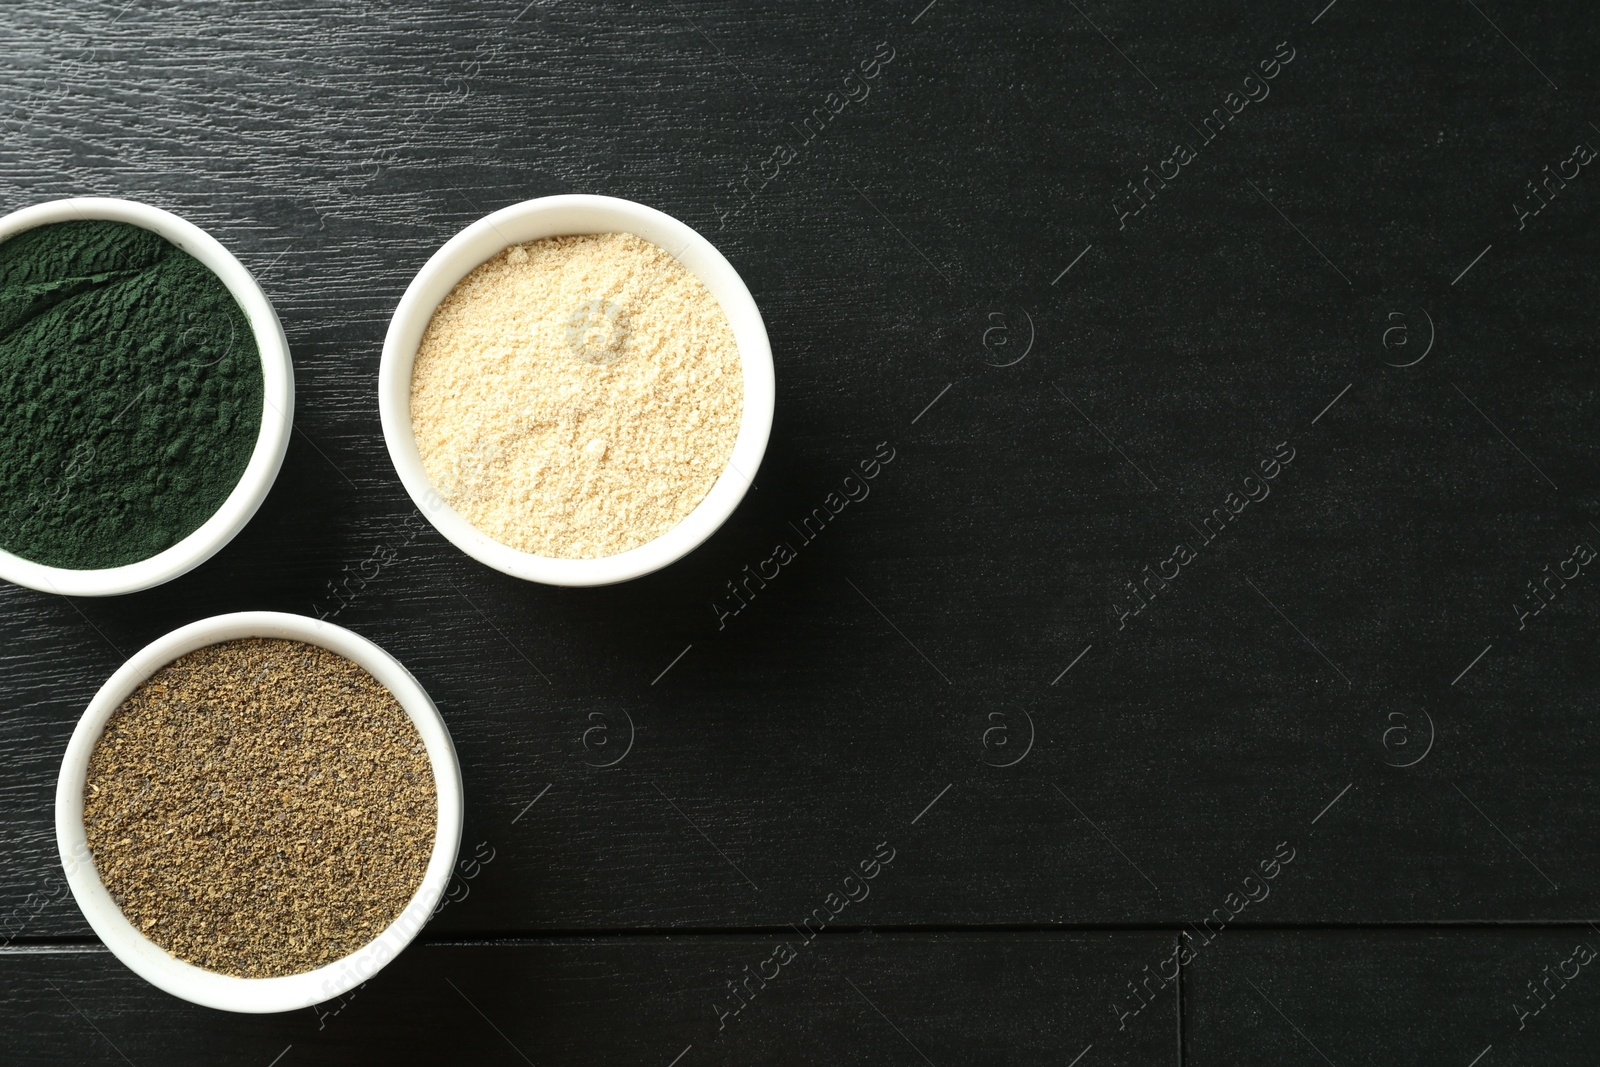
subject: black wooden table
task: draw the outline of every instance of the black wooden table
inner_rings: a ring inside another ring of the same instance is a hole
[[[1594,358],[1598,11],[1593,5],[1474,0],[1157,3],[748,3],[206,4],[105,0],[6,7],[0,85],[0,208],[95,193],[144,200],[197,221],[256,272],[284,321],[297,367],[297,430],[276,489],[242,536],[206,566],[158,590],[102,601],[0,588],[0,1058],[9,1063],[924,1064],[1590,1064],[1600,1024],[1600,826],[1596,653],[1600,518]],[[242,608],[324,614],[391,649],[433,693],[454,733],[468,789],[465,848],[450,903],[399,960],[349,997],[289,1016],[243,1017],[196,1008],[156,991],[108,956],[61,888],[51,808],[62,749],[89,696],[131,651],[185,621]],[[702,230],[741,271],[767,319],[779,378],[775,430],[755,491],[716,537],[677,566],[621,587],[573,591],[523,583],[476,565],[420,520],[381,444],[375,390],[380,341],[403,287],[441,242],[490,209],[570,190],[609,193],[659,207]],[[751,595],[740,582],[781,541],[797,556]],[[844,476],[877,458],[869,495],[840,504]]]

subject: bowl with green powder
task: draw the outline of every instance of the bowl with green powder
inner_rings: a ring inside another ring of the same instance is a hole
[[[0,219],[0,579],[62,595],[111,595],[145,589],[184,574],[215,554],[241,530],[260,506],[281,467],[292,425],[293,375],[285,333],[267,297],[239,260],[194,224],[147,204],[108,198],[78,198],[33,205]]]
[[[93,930],[120,961],[155,986],[185,1000],[221,1010],[252,1013],[292,1011],[337,998],[366,981],[408,946],[439,907],[457,872],[464,806],[460,766],[447,726],[429,695],[402,664],[378,645],[340,626],[292,614],[255,611],[216,616],[176,629],[137,652],[105,682],[84,711],[63,756],[55,800],[57,846],[69,889]]]

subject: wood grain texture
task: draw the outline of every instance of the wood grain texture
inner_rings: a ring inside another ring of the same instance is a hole
[[[840,926],[975,930],[1201,922],[1285,843],[1296,857],[1229,925],[1575,921],[1600,897],[1595,582],[1586,570],[1534,616],[1528,587],[1599,536],[1592,268],[1600,175],[1529,189],[1590,142],[1599,13],[1589,5],[1117,4],[572,3],[179,5],[21,3],[4,11],[8,63],[0,83],[0,208],[82,193],[143,198],[204,225],[258,274],[284,321],[297,366],[297,432],[272,497],[235,542],[199,571],[148,593],[95,602],[0,588],[0,919],[27,939],[87,936],[77,909],[56,895],[51,793],[64,742],[93,690],[136,647],[193,618],[248,608],[326,613],[397,654],[438,700],[462,756],[468,841],[495,853],[430,929],[429,937],[764,930],[799,921],[859,859],[887,840],[898,859]],[[619,588],[569,591],[528,585],[481,568],[420,522],[386,460],[374,401],[378,355],[389,312],[437,245],[489,209],[566,190],[618,194],[664,209],[703,231],[742,272],[766,318],[777,366],[777,416],[757,487],[721,532],[679,565]],[[808,136],[806,122],[883,43],[895,52],[865,94]],[[799,529],[882,444],[895,458],[814,537]],[[799,554],[774,580],[730,591],[783,540]],[[1236,102],[1279,50],[1294,53],[1253,103]],[[1295,455],[1263,488],[1261,467],[1283,444]],[[1177,141],[1195,155],[1171,176]]]
[[[1221,938],[1200,952],[1185,977],[1186,1005],[1184,1062],[1195,1065],[1291,1065],[1381,1063],[1487,1065],[1576,1064],[1592,1062],[1600,1000],[1593,959],[1586,967],[1573,960],[1574,949],[1586,943],[1588,953],[1600,952],[1600,938],[1590,926],[1551,926],[1536,930],[1247,932]]]
[[[1140,1065],[1177,1062],[1177,1011],[1112,1040],[1100,1034],[1107,990],[1128,980],[1173,940],[1164,934],[821,935],[767,985],[752,980],[745,1009],[735,1016],[727,985],[758,969],[784,935],[566,939],[414,947],[353,994],[306,1011],[272,1016],[231,1016],[156,995],[101,948],[0,951],[0,1001],[10,1024],[7,1044],[36,1064],[195,1062],[263,1067],[282,1053],[282,1064],[454,1062],[564,1064],[681,1063],[1062,1064],[1092,1044],[1097,1063]]]

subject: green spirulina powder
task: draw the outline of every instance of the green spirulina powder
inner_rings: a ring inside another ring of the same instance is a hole
[[[204,265],[152,231],[117,221],[70,221],[32,228],[0,243],[0,548],[34,562],[72,569],[97,569],[137,562],[172,546],[204,523],[229,496],[249,461],[261,423],[263,386],[259,354],[247,320],[223,282]]]

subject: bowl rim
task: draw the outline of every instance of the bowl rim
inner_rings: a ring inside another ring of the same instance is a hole
[[[270,611],[246,611],[205,618],[175,629],[142,648],[119,667],[93,696],[67,744],[56,788],[55,815],[57,846],[68,886],[91,928],[117,958],[147,981],[179,998],[208,1007],[244,1014],[295,1011],[339,996],[367,980],[403,950],[426,924],[444,894],[455,866],[462,836],[464,801],[459,764],[449,730],[432,699],[413,676],[396,658],[372,641],[336,624],[303,616]],[[437,813],[434,846],[421,883],[401,915],[372,941],[340,959],[308,972],[272,978],[242,978],[215,973],[175,958],[149,940],[129,922],[101,882],[88,847],[83,820],[83,794],[90,757],[110,717],[139,684],[179,656],[204,646],[244,637],[284,638],[318,645],[358,663],[393,694],[423,739],[436,785]]]
[[[242,475],[222,504],[206,521],[175,544],[145,559],[112,568],[76,569],[40,564],[0,549],[0,578],[38,591],[79,596],[119,595],[150,588],[186,574],[222,549],[243,529],[265,500],[282,466],[292,429],[294,398],[293,368],[286,335],[269,299],[249,271],[215,239],[193,223],[162,209],[135,201],[108,197],[77,197],[43,202],[0,216],[0,242],[38,226],[67,221],[106,220],[130,223],[156,233],[201,262],[223,282],[250,323],[263,369],[263,405],[256,443]]]
[[[626,199],[590,194],[561,194],[530,199],[504,207],[471,223],[436,250],[414,277],[396,307],[385,338],[379,372],[379,410],[387,450],[406,491],[427,520],[458,548],[491,568],[525,580],[561,586],[596,586],[627,581],[666,567],[692,551],[719,529],[742,501],[764,457],[773,418],[775,383],[770,343],[759,308],[738,272],[712,243],[689,225],[659,210]],[[551,236],[606,232],[630,232],[667,250],[705,285],[729,319],[738,349],[744,388],[740,426],[728,463],[706,496],[673,528],[641,546],[613,555],[590,559],[557,558],[520,551],[494,540],[475,527],[444,500],[424,471],[410,420],[410,384],[418,343],[440,300],[468,273],[508,246]]]

